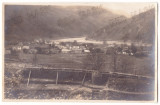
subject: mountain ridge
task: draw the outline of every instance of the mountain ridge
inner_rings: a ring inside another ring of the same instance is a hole
[[[153,43],[154,41],[155,27],[155,10],[153,9],[147,11],[139,14],[139,15],[134,16],[131,18],[126,18],[126,17],[114,14],[100,6],[69,6],[65,7],[59,6],[18,6],[10,6],[6,5],[5,8],[5,40],[8,41],[28,41],[39,38],[50,39],[56,39],[74,37],[80,37],[85,36],[90,39],[99,40],[103,41],[106,40],[113,40],[134,41],[140,42],[141,41],[147,43]],[[121,20],[113,20],[117,18],[118,16]]]
[[[106,25],[106,26],[101,28],[101,29],[96,30],[92,35],[88,36],[90,38],[100,40],[120,40],[125,42],[126,41],[134,41],[148,43],[154,43],[155,29],[155,10],[153,9],[151,9],[147,11],[139,14],[128,19],[122,21],[118,23]]]
[[[35,6],[37,7],[31,6],[18,6],[17,5],[16,10],[14,6],[6,6],[5,17],[5,37],[7,41],[13,40],[13,38],[17,40],[30,40],[36,38],[42,37],[43,38],[52,38],[54,39],[64,37],[73,37],[82,36],[88,34],[98,29],[106,24],[110,18],[114,18],[118,15],[112,13],[101,7],[89,6],[68,7],[52,6]]]

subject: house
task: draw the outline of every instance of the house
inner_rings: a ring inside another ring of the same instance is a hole
[[[22,51],[22,47],[17,45],[13,46],[12,46],[11,50],[10,48],[11,54],[15,55],[21,52]]]
[[[39,46],[41,49],[45,49],[51,47],[47,44],[43,44]]]
[[[84,50],[85,53],[90,53],[90,50]]]
[[[35,49],[29,49],[28,53],[31,54],[36,54],[37,52],[37,50]]]
[[[135,54],[131,53],[129,54],[133,56]]]
[[[40,41],[37,39],[34,40],[35,43],[39,43]]]
[[[124,51],[123,50],[122,54],[127,55],[128,53]]]
[[[23,46],[23,44],[24,43],[20,42],[16,45],[21,46]]]
[[[108,47],[114,47],[116,45],[112,44],[108,44]]]
[[[87,48],[84,46],[80,46],[79,45],[80,49],[85,50]]]
[[[82,53],[82,49],[73,49],[72,48],[71,53]]]
[[[22,48],[24,53],[28,53],[30,48],[29,46],[23,46]]]
[[[60,53],[60,49],[59,49],[54,48],[50,49],[50,54],[55,54]]]
[[[73,46],[72,49],[79,49],[81,47],[77,46]]]
[[[12,50],[17,51],[21,51],[22,49],[22,47],[20,46],[14,46],[13,45]]]
[[[64,48],[60,51],[63,53],[67,53],[71,52],[71,50]]]
[[[27,49],[27,50],[31,47],[27,46],[23,46],[22,49]]]

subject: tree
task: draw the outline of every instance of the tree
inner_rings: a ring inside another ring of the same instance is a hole
[[[120,64],[121,72],[128,73],[126,72],[130,73],[133,73],[134,61],[134,59],[128,56],[121,56],[120,59]]]
[[[12,34],[16,32],[16,29],[20,27],[20,26],[23,22],[23,18],[21,14],[19,14],[16,10],[15,13],[10,16],[10,18],[5,20],[5,33],[7,34],[11,34],[12,32]]]
[[[101,49],[97,48],[98,49],[91,49],[90,52],[86,57],[85,62],[84,60],[85,65],[84,63],[86,69],[87,66],[89,69],[90,69],[98,71],[101,71],[103,66],[104,66],[105,61],[104,57],[105,55]]]
[[[114,50],[111,56],[112,56],[113,62],[113,69],[115,73],[117,70],[117,59],[118,57],[116,51]]]
[[[33,56],[33,64],[36,65],[37,63],[37,56],[36,52]]]
[[[118,47],[117,50],[118,53],[122,53],[122,49],[123,50],[121,47]]]
[[[96,70],[92,72],[92,83],[95,84],[100,84],[102,81],[101,82],[102,76],[100,72],[102,71],[102,70],[105,64],[105,55],[106,54],[102,53],[101,49],[92,49],[88,55],[86,57],[84,61],[84,67],[85,69],[89,69]]]
[[[60,45],[65,46],[67,44],[64,42],[60,42]]]
[[[74,39],[73,45],[77,46],[78,44],[79,43],[75,40]]]
[[[122,39],[125,43],[128,39],[129,37],[129,34],[127,32],[122,38]]]
[[[131,46],[131,51],[134,55],[137,51],[137,50],[136,46],[132,43]]]

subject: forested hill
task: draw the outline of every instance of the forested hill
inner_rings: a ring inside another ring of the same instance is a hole
[[[135,41],[139,42],[140,41],[146,43],[153,43],[155,34],[155,9],[151,9],[147,11],[134,16],[132,18],[119,20],[115,20],[109,24],[95,31],[92,35],[88,36],[90,38],[100,40],[113,40],[130,41]]]
[[[78,37],[87,35],[91,35],[94,31],[99,29],[107,24],[111,18],[114,18],[118,16],[100,6],[66,6],[68,7],[60,6],[26,6],[22,6],[18,5],[16,6],[6,5],[5,8],[5,40],[8,41],[17,41],[32,40],[36,38],[50,38],[54,39],[68,37]]]

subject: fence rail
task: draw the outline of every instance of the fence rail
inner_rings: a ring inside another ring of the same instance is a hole
[[[91,73],[97,70],[80,69],[70,68],[49,68],[45,67],[47,68],[43,67],[30,67],[25,69],[26,70],[34,70],[38,69],[45,70],[50,70],[57,71],[58,73],[58,71],[73,72],[84,72]],[[119,76],[128,77],[139,78],[150,79],[154,79],[154,77],[141,75],[138,75],[126,73],[117,72],[113,72],[107,71],[109,72],[99,72],[102,74],[108,74],[113,76],[117,76],[115,75]]]

